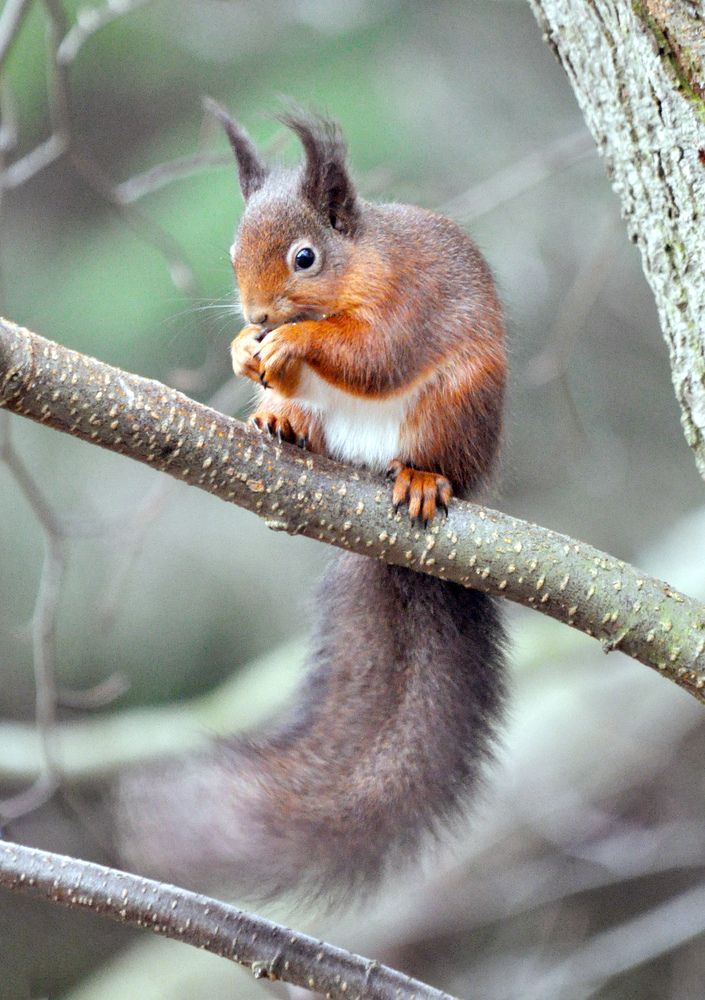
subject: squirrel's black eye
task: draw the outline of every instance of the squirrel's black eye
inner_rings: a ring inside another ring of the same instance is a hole
[[[303,247],[296,253],[294,258],[296,270],[307,270],[312,267],[316,260],[316,253],[311,247]]]

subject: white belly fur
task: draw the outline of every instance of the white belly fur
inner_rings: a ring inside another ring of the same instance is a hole
[[[383,399],[369,399],[344,392],[324,380],[304,364],[295,402],[304,410],[319,415],[325,435],[327,451],[332,457],[348,464],[363,465],[375,471],[385,471],[392,459],[399,457],[401,427],[408,411],[417,396],[417,390]]]

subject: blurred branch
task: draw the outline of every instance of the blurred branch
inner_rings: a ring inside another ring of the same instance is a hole
[[[0,172],[2,171],[6,154],[16,146],[18,140],[17,111],[16,101],[13,93],[7,82],[0,78]],[[0,184],[0,197],[2,193],[2,188]]]
[[[43,532],[45,552],[40,581],[32,617],[32,642],[35,683],[35,725],[41,748],[39,773],[31,786],[11,798],[0,801],[0,819],[7,820],[17,818],[47,801],[58,787],[60,770],[56,762],[55,743],[56,711],[58,703],[97,704],[105,704],[120,693],[118,677],[109,678],[95,689],[77,692],[62,692],[57,689],[55,670],[55,642],[59,607],[68,558],[67,527],[56,514],[42,493],[37,483],[11,442],[9,417],[3,411],[0,415],[0,461],[8,468],[32,510]]]
[[[110,0],[101,8],[84,8],[79,10],[76,16],[76,23],[65,35],[57,51],[57,60],[60,64],[67,65],[74,61],[84,43],[94,34],[103,27],[119,17],[145,6],[154,0]]]
[[[68,29],[64,12],[58,0],[46,0],[47,20],[47,77],[50,115],[52,126],[52,135],[24,156],[0,170],[0,190],[16,188],[64,155],[68,156],[75,170],[94,191],[118,212],[127,226],[159,252],[167,261],[173,282],[180,291],[190,294],[197,294],[197,282],[193,271],[179,243],[159,225],[133,205],[123,201],[116,186],[73,133],[70,112],[71,105],[68,66],[84,39],[111,20],[144,4],[149,0],[115,0],[99,11],[83,12],[85,22],[81,28],[81,13],[74,29]],[[26,5],[9,1],[0,19],[0,65],[3,52],[4,37],[8,51],[15,37]],[[7,28],[3,37],[3,22],[8,9]],[[66,39],[72,39],[67,48],[63,48]]]
[[[129,682],[124,675],[116,673],[108,677],[103,681],[98,683],[91,688],[83,690],[63,690],[57,691],[57,704],[62,707],[85,711],[96,710],[108,706],[129,690]]]
[[[176,180],[183,179],[201,171],[223,167],[233,168],[233,154],[203,151],[160,164],[114,187],[113,194],[119,204],[128,205]]]
[[[544,386],[566,374],[572,354],[584,329],[590,314],[610,273],[613,257],[612,249],[617,229],[618,220],[615,213],[610,212],[595,250],[585,261],[563,298],[543,349],[526,363],[524,376],[535,386]]]
[[[611,210],[595,250],[580,269],[563,298],[543,349],[525,364],[523,374],[525,379],[536,387],[553,384],[566,416],[565,442],[558,446],[572,456],[575,463],[582,462],[594,449],[595,445],[583,421],[579,406],[575,398],[569,376],[570,361],[593,308],[608,277],[613,257],[612,250],[619,217]]]
[[[7,0],[0,15],[0,70],[19,30],[31,0]]]
[[[98,717],[59,722],[54,728],[54,741],[61,764],[61,776],[65,783],[100,780],[139,761],[204,749],[214,735],[229,736],[263,723],[287,703],[299,683],[305,650],[300,641],[290,641],[254,661],[206,694],[165,705],[116,710]],[[33,724],[7,720],[0,723],[0,781],[26,782],[34,780],[41,765],[41,755],[37,731]]]
[[[487,180],[474,185],[466,191],[443,204],[438,210],[442,213],[451,216],[466,225],[485,215],[529,190],[559,171],[566,169],[595,153],[594,141],[586,129],[582,128],[561,138],[540,149],[529,154],[508,167],[499,171]]]
[[[184,294],[197,294],[197,281],[192,268],[178,241],[146,214],[132,204],[123,204],[115,194],[115,187],[91,155],[83,150],[70,149],[71,162],[84,181],[101,197],[117,211],[126,225],[140,238],[157,250],[165,259],[168,265],[172,283]]]
[[[497,512],[454,500],[447,520],[425,529],[409,523],[408,514],[392,511],[389,488],[375,476],[276,442],[162,384],[121,371],[37,336],[6,321],[0,321],[0,406],[100,446],[131,457],[258,514],[270,528],[308,536],[344,548],[499,595],[542,612],[599,639],[606,651],[616,648],[656,669],[705,703],[705,608],[693,599],[582,542]]]
[[[0,459],[9,469],[28,502],[44,533],[45,556],[32,619],[32,636],[36,710],[35,723],[42,750],[39,775],[30,787],[9,799],[0,800],[0,817],[4,820],[15,818],[35,808],[49,799],[58,786],[58,772],[54,760],[52,737],[56,716],[56,687],[54,667],[55,638],[59,598],[66,567],[66,548],[61,524],[11,442],[9,420],[4,412],[0,417]]]
[[[152,930],[156,933],[185,942],[248,967],[257,979],[278,980],[311,990],[335,1000],[363,997],[367,1000],[453,1000],[448,995],[389,968],[211,898],[92,863],[3,841],[0,845],[0,883],[14,891],[46,898],[72,909],[87,910],[116,921]]]
[[[563,995],[563,991],[569,984],[571,996],[579,996],[585,1000],[599,992],[606,982],[621,974],[677,948],[705,932],[705,883],[686,891],[662,904],[614,928],[597,934],[576,950],[574,954],[536,982],[534,987],[524,993],[525,1000],[536,1000]]]
[[[54,134],[38,145],[27,154],[6,167],[0,176],[0,190],[18,187],[62,156],[67,151],[68,145],[66,137]]]
[[[148,216],[132,205],[124,205],[116,195],[114,185],[87,150],[77,144],[71,130],[69,112],[70,95],[66,65],[59,60],[58,54],[65,27],[63,10],[52,0],[48,4],[49,22],[48,26],[49,46],[47,65],[53,135],[65,143],[65,151],[76,171],[97,194],[119,212],[125,224],[142,239],[156,249],[167,260],[172,281],[180,291],[190,294],[197,292],[197,282],[193,271],[179,243],[168,233]]]
[[[700,473],[705,476],[705,244],[702,238],[702,220],[705,216],[705,49],[701,5],[680,0],[665,5],[652,0],[529,0],[546,39],[566,71],[588,125],[603,156],[632,240],[641,249],[644,271],[654,293],[670,355],[672,375],[686,437],[693,450]]]
[[[119,611],[119,599],[129,573],[153,524],[166,508],[177,484],[171,479],[164,477],[154,492],[144,500],[134,515],[130,518],[127,526],[121,528],[121,541],[117,564],[108,576],[105,592],[99,605],[99,617],[104,628],[112,627]],[[243,380],[232,376],[207,400],[207,405],[224,413],[229,414],[243,406],[249,391],[243,384]],[[180,371],[172,376],[183,389],[186,372]]]

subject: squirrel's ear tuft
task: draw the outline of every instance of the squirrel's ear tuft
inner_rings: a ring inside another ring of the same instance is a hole
[[[302,194],[330,223],[335,229],[348,234],[353,233],[357,224],[359,211],[356,192],[346,164],[347,149],[340,127],[337,123],[321,115],[310,113],[296,106],[291,106],[282,114],[277,116],[278,120],[295,132],[304,147],[305,157],[302,180]]]
[[[203,97],[203,103],[204,109],[218,120],[224,128],[236,158],[238,169],[240,189],[246,202],[252,194],[261,188],[270,170],[269,166],[263,163],[260,159],[255,146],[246,130],[228,114],[225,108],[209,97]]]

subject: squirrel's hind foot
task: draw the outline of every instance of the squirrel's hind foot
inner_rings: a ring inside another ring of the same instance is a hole
[[[408,502],[410,518],[412,522],[418,519],[422,520],[425,526],[435,515],[438,506],[448,515],[448,503],[452,494],[451,483],[443,476],[433,473],[416,470],[404,465],[399,459],[394,459],[389,466],[388,475],[395,480],[392,500],[395,512],[406,502]]]

